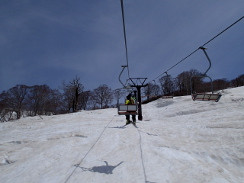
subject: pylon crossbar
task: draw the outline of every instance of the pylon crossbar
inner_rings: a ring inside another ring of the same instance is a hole
[[[148,78],[129,78],[132,83],[133,83],[132,87],[139,87],[137,86],[144,87],[148,85],[144,85],[144,84],[147,79]]]

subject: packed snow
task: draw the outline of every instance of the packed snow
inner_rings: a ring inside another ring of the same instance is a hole
[[[131,124],[124,127],[125,121],[125,116],[119,116],[116,109],[108,109],[89,111],[83,111],[66,115],[27,117],[16,121],[0,123],[0,182],[7,183],[74,183],[78,182],[93,183],[175,183],[181,182],[194,183],[244,183],[244,87],[222,90],[222,96],[219,102],[205,101],[192,101],[191,96],[175,97],[171,99],[160,99],[142,106],[143,114],[143,120],[137,122],[137,128]]]

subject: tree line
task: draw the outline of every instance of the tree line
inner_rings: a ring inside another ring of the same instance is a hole
[[[63,83],[59,90],[57,89],[52,89],[47,85],[36,85],[32,86],[22,85],[17,85],[13,87],[6,91],[3,91],[0,95],[0,118],[1,122],[7,121],[15,119],[19,119],[23,116],[51,115],[56,114],[62,114],[66,113],[75,112],[82,110],[103,108],[107,108],[111,105],[114,96],[113,91],[110,87],[104,84],[98,87],[91,91],[86,91],[83,85],[80,81],[80,78],[75,77],[72,81],[67,83],[63,82]]]
[[[145,97],[146,97],[148,101],[159,96],[165,95],[166,96],[179,96],[190,95],[192,91],[200,92],[210,92],[211,90],[211,85],[213,85],[213,91],[215,91],[225,89],[231,87],[235,87],[244,86],[244,74],[239,76],[238,77],[234,79],[229,81],[226,79],[217,79],[211,82],[206,79],[208,78],[196,77],[194,76],[201,76],[200,72],[196,70],[191,70],[189,71],[185,71],[179,74],[176,78],[172,78],[172,76],[170,75],[166,75],[160,78],[158,82],[159,84],[155,83],[157,82],[152,82],[148,84],[148,85],[144,90]]]
[[[19,119],[23,116],[51,115],[56,114],[61,114],[80,111],[78,110],[87,110],[100,109],[114,107],[120,103],[120,99],[124,97],[128,94],[128,91],[119,89],[113,90],[105,84],[101,85],[93,90],[85,90],[85,88],[78,77],[76,77],[68,83],[63,82],[59,90],[57,89],[52,89],[47,85],[36,85],[32,86],[22,85],[17,85],[6,91],[0,92],[0,121],[2,122],[15,119]],[[144,100],[149,101],[152,99],[165,95],[182,96],[191,94],[192,88],[199,92],[205,92],[210,91],[211,83],[206,81],[202,78],[193,78],[193,76],[202,75],[196,70],[184,71],[175,78],[170,75],[163,76],[159,80],[159,84],[153,83],[149,83],[143,90]],[[226,79],[218,79],[213,81],[214,90],[220,90],[232,87],[244,86],[244,74],[230,81]],[[115,101],[116,104],[111,104]]]

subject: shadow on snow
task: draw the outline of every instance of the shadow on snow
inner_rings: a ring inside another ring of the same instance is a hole
[[[109,165],[107,161],[104,161],[106,165],[99,166],[95,166],[91,168],[80,167],[79,165],[75,165],[75,166],[80,168],[84,171],[87,171],[99,173],[109,174],[113,174],[113,170],[123,163],[123,161],[116,165],[115,166]]]

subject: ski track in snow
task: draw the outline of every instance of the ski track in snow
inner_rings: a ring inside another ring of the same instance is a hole
[[[143,106],[143,121],[138,121],[136,129],[133,125],[124,126],[126,117],[117,115],[117,109],[109,109],[90,111],[82,111],[77,113],[53,116],[32,117],[24,118],[14,122],[0,123],[0,182],[9,183],[38,182],[49,183],[53,182],[62,183],[90,182],[99,183],[104,182],[153,183],[204,182],[219,183],[244,183],[244,87],[222,90],[223,95],[218,103],[202,101],[192,101],[190,96],[178,97],[171,99],[159,99]]]

